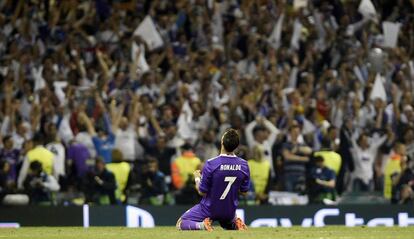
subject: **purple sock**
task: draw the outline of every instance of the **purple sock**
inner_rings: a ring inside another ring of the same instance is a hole
[[[183,230],[204,230],[204,227],[202,222],[197,222],[189,220],[182,220],[180,224],[180,229]]]

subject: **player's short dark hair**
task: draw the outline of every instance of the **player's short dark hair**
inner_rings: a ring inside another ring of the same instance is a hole
[[[228,152],[233,152],[238,147],[239,143],[239,136],[236,130],[234,129],[228,129],[223,135],[223,145],[224,149]]]

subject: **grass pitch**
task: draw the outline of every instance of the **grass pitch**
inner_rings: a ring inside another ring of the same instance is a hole
[[[244,232],[238,231],[225,231],[216,227],[215,231],[210,233],[205,231],[178,231],[173,227],[159,227],[152,229],[136,229],[121,227],[94,227],[85,229],[80,227],[32,227],[13,229],[0,229],[0,238],[15,239],[23,239],[27,238],[34,239],[113,239],[179,239],[183,238],[200,239],[263,239],[267,238],[288,239],[372,239],[414,239],[414,227],[401,228],[397,227],[378,227],[374,228],[362,227],[349,228],[341,226],[330,226],[321,228],[304,228],[300,227],[284,228],[249,228],[249,230]]]

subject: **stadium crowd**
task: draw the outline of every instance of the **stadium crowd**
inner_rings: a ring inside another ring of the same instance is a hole
[[[242,140],[237,154],[248,160],[251,172],[251,192],[245,199],[246,204],[268,203],[270,191],[285,191],[309,196],[309,203],[335,202],[343,195],[350,192],[383,192],[383,197],[394,203],[414,203],[414,173],[414,1],[372,0],[377,14],[361,14],[359,0],[305,1],[305,7],[296,7],[296,1],[284,0],[190,0],[99,0],[93,1],[71,0],[0,0],[0,138],[0,204],[80,204],[85,202],[101,204],[133,203],[157,205],[195,203],[199,198],[194,188],[193,171],[202,168],[203,162],[219,154],[220,136],[227,128],[237,129]],[[133,32],[147,15],[154,22],[164,44],[155,49]],[[383,21],[400,22],[397,47],[384,47]],[[374,93],[377,75],[381,73],[385,95]]]

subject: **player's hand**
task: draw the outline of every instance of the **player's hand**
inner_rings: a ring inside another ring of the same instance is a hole
[[[201,176],[201,171],[199,170],[197,170],[193,172],[194,178],[200,178]]]

